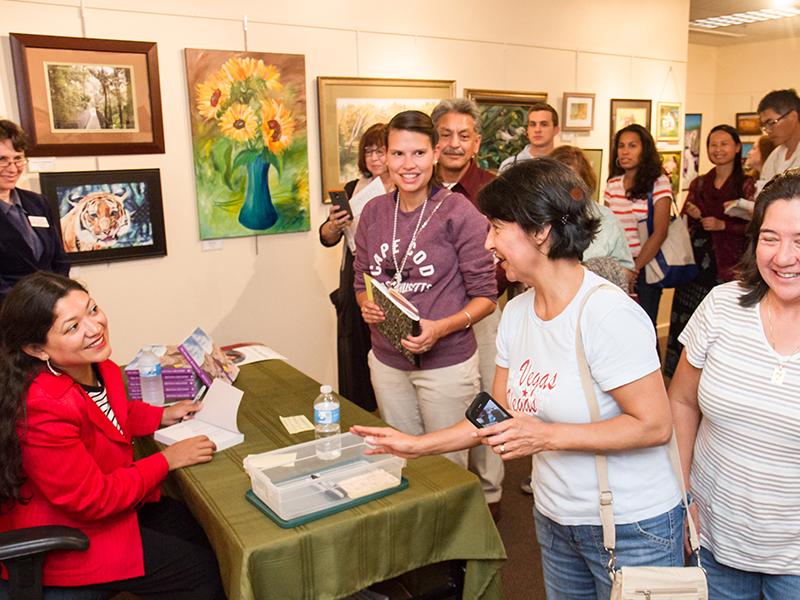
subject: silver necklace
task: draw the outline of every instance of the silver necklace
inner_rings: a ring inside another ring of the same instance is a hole
[[[771,383],[775,385],[782,385],[785,375],[784,368],[793,357],[800,349],[800,345],[798,345],[786,361],[781,363],[779,354],[776,349],[771,316],[770,298],[767,293],[767,305],[768,321],[772,346],[778,366],[774,371],[772,376]]]
[[[395,288],[402,282],[402,273],[408,257],[415,247],[417,238],[419,234],[425,227],[438,209],[442,202],[438,203],[423,225],[422,221],[427,203],[429,199],[427,196],[423,204],[422,209],[416,227],[400,265],[398,266],[395,249],[397,242],[396,231],[397,227],[399,208],[399,189],[395,194],[395,199],[396,203],[395,207],[393,227],[392,246],[392,256],[396,272],[390,283],[390,287]]]

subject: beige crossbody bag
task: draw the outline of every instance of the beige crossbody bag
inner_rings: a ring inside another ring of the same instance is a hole
[[[692,519],[688,518],[690,544],[698,562],[698,567],[627,567],[615,568],[615,527],[612,503],[613,499],[608,480],[606,453],[596,453],[595,457],[600,491],[600,515],[603,529],[604,545],[610,556],[607,568],[612,581],[611,600],[708,600],[706,573],[700,566],[699,539]],[[617,287],[610,284],[600,284],[590,290],[582,300],[579,310],[576,332],[576,352],[582,385],[593,424],[601,420],[599,406],[593,385],[592,378],[582,345],[580,319],[587,300],[595,291],[604,287],[619,291]],[[683,479],[677,442],[673,430],[673,435],[668,445],[671,464],[679,485],[684,506],[688,514],[687,497]]]

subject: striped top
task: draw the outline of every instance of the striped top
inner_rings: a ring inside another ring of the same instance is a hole
[[[98,386],[91,386],[80,384],[84,390],[100,409],[109,419],[114,426],[124,435],[113,410],[108,401],[106,389],[98,371],[95,370],[98,382]]]
[[[623,225],[630,250],[633,257],[637,257],[641,249],[641,244],[638,232],[637,223],[647,218],[647,198],[639,199],[632,201],[627,198],[623,184],[623,175],[619,175],[608,180],[604,196],[604,201],[611,209]],[[654,204],[663,197],[673,198],[669,180],[666,175],[661,175],[653,184],[653,200]]]
[[[678,339],[685,345],[689,364],[703,369],[698,388],[698,398],[702,416],[695,443],[691,475],[691,490],[698,504],[700,516],[701,544],[713,553],[717,562],[737,569],[773,574],[800,575],[800,419],[800,354],[794,356],[785,367],[785,378],[782,385],[770,384],[777,360],[765,334],[759,307],[743,308],[737,303],[742,291],[737,281],[715,287],[701,304]]]

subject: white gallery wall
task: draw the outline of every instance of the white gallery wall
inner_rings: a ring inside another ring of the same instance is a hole
[[[290,363],[322,382],[336,383],[335,314],[327,295],[336,287],[341,248],[325,249],[319,244],[317,230],[326,217],[328,208],[322,204],[316,76],[456,79],[459,94],[466,88],[547,92],[549,101],[560,110],[563,92],[596,93],[595,130],[566,141],[585,148],[602,148],[608,158],[610,98],[647,98],[658,101],[687,103],[687,29],[689,1],[565,0],[558,2],[510,0],[445,2],[437,0],[378,3],[356,0],[298,0],[288,3],[241,0],[236,3],[177,0],[54,0],[49,2],[0,0],[0,44],[3,76],[0,80],[0,115],[19,121],[8,32],[150,41],[157,41],[167,154],[56,158],[57,171],[156,168],[161,171],[168,252],[167,257],[80,267],[78,275],[109,316],[115,360],[124,364],[144,343],[177,342],[199,325],[221,344],[259,340],[286,356]],[[184,51],[184,47],[245,51],[244,15],[248,19],[247,50],[306,55],[311,216],[311,232],[223,240],[221,250],[203,251],[198,235]],[[20,187],[39,190],[37,175],[24,175]]]

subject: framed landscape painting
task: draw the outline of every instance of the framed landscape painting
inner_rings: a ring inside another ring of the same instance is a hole
[[[737,132],[742,136],[759,136],[762,132],[760,128],[760,117],[758,112],[751,112],[749,113],[736,113],[736,124]]]
[[[27,137],[26,153],[30,156],[64,156],[165,153],[158,65],[157,44],[150,42],[48,36],[11,33],[10,39],[21,125]]]
[[[167,255],[160,175],[159,169],[88,171],[79,172],[40,173],[41,193],[48,199],[53,215],[59,219],[65,249],[73,265],[107,262],[162,256]]]
[[[455,96],[455,80],[423,80],[335,77],[318,77],[318,91],[323,180],[322,201],[329,203],[328,190],[343,188],[347,182],[361,177],[358,167],[358,150],[360,138],[369,127],[377,123],[388,123],[395,114],[407,110],[418,110],[429,114],[441,100]]]
[[[649,131],[651,127],[651,113],[652,101],[648,99],[611,99],[610,104],[610,148],[613,144],[615,135],[619,130],[632,124],[639,124]]]
[[[477,158],[479,167],[496,173],[502,161],[521,152],[529,142],[527,137],[528,109],[534,102],[547,102],[547,92],[508,91],[479,89],[464,89],[464,96],[473,100],[478,104],[482,116],[481,135],[481,143]]]
[[[563,96],[562,115],[562,120],[561,131],[581,131],[585,132],[592,131],[594,126],[594,112],[595,94],[585,94],[565,92]]]
[[[185,49],[200,240],[306,231],[310,230],[307,136],[305,55]]]

